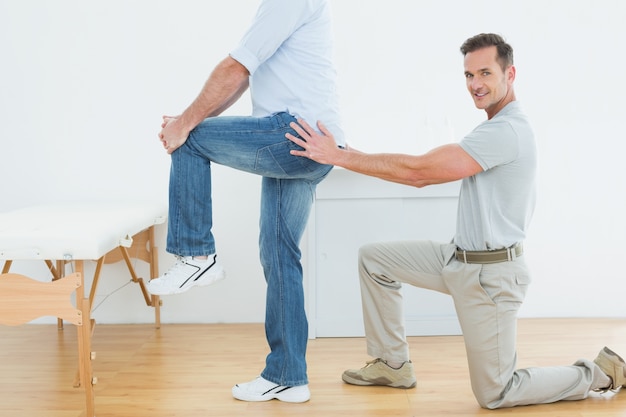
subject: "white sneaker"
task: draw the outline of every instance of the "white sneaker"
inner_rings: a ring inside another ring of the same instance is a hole
[[[255,402],[266,401],[277,399],[284,402],[296,403],[307,402],[310,398],[310,393],[308,385],[293,386],[293,387],[279,385],[269,381],[260,376],[250,382],[241,384],[236,384],[232,389],[232,394],[234,398],[244,401],[251,401]]]
[[[147,285],[148,291],[154,295],[169,295],[182,293],[195,286],[206,286],[225,278],[225,273],[221,265],[216,262],[217,254],[212,254],[205,260],[198,260],[191,257],[177,257],[176,263],[163,275],[155,279],[150,280]]]

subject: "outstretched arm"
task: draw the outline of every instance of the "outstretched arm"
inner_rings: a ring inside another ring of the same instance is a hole
[[[482,167],[458,144],[449,144],[438,147],[422,155],[415,155],[384,153],[369,154],[350,149],[345,149],[338,148],[334,140],[332,133],[328,131],[322,123],[318,122],[318,127],[322,133],[321,135],[303,120],[299,120],[297,124],[290,124],[302,138],[296,137],[290,134],[285,135],[288,139],[302,147],[302,151],[292,151],[292,155],[307,157],[320,163],[338,166],[366,175],[380,178],[389,181],[417,187],[449,182],[471,176],[483,171]]]

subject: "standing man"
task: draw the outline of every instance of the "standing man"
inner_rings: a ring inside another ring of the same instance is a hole
[[[331,13],[329,0],[262,0],[252,24],[238,46],[215,68],[198,96],[182,114],[176,117],[165,117],[159,137],[172,160],[170,179],[167,251],[176,255],[178,260],[165,274],[149,283],[148,288],[151,293],[161,295],[181,293],[195,286],[208,285],[224,277],[223,269],[217,261],[215,242],[212,232],[211,163],[217,163],[262,176],[260,227],[260,257],[267,284],[265,329],[270,349],[262,375],[250,382],[234,385],[232,392],[235,398],[246,401],[264,401],[274,399],[290,402],[304,402],[310,398],[305,357],[308,335],[308,326],[305,310],[299,244],[307,222],[316,186],[333,167],[291,155],[290,151],[300,148],[285,138],[286,132],[296,133],[289,125],[298,118],[327,120],[336,133],[337,145],[343,145],[336,93],[336,74],[334,70]],[[248,117],[216,117],[237,100],[249,85],[254,112]]]
[[[303,121],[294,127],[304,140],[288,133],[288,138],[305,149],[291,154],[307,157],[324,164],[333,164],[364,174],[403,184],[419,187],[462,179],[459,201],[456,233],[452,244],[427,241],[409,241],[369,244],[359,250],[359,270],[368,353],[375,358],[363,368],[344,372],[342,378],[346,383],[358,385],[382,385],[400,388],[414,388],[416,380],[405,335],[401,292],[402,282],[452,295],[464,337],[473,391],[480,405],[490,409],[586,398],[591,390],[602,391],[626,386],[626,362],[606,347],[601,351],[595,361],[581,360],[570,366],[516,370],[516,326],[518,310],[522,303],[530,280],[522,245],[534,209],[536,153],[533,131],[516,98],[513,87],[516,73],[511,46],[497,34],[480,34],[469,39],[461,46],[467,87],[477,108],[486,111],[487,119],[456,144],[443,145],[421,156],[398,154],[366,154],[351,150],[336,149],[331,130],[319,124],[324,135],[320,135]]]

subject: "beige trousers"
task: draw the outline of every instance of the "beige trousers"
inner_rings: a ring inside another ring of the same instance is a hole
[[[401,285],[404,283],[452,295],[464,338],[473,392],[481,407],[493,409],[520,405],[548,403],[564,400],[579,400],[587,397],[590,390],[609,386],[610,380],[593,361],[581,360],[570,366],[535,368],[516,370],[517,315],[531,279],[523,256],[511,261],[492,264],[466,264],[454,258],[455,246],[428,241],[404,241],[400,242],[369,244],[359,250],[359,270],[368,355],[392,361],[405,361],[410,359],[405,333]]]

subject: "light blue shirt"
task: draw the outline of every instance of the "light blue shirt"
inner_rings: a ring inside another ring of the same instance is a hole
[[[252,116],[261,117],[284,111],[305,120],[314,128],[317,121],[322,121],[334,135],[338,145],[346,145],[339,115],[336,72],[333,62],[333,37],[330,5],[328,0],[263,0],[252,24],[237,47],[231,52],[230,56],[246,67],[251,74],[250,83],[253,111]]]
[[[460,142],[460,146],[466,151],[480,164],[484,171],[462,180],[457,216],[457,231],[454,241],[460,248],[471,251],[492,250],[509,247],[524,240],[534,209],[536,197],[536,148],[534,134],[527,117],[523,113],[519,102],[513,101],[507,105],[492,118],[480,124]]]

